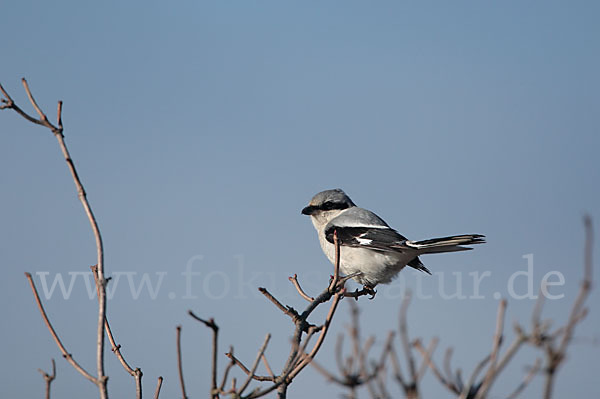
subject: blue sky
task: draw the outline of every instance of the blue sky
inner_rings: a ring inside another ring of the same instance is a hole
[[[599,96],[600,53],[597,2],[382,2],[337,1],[315,2],[241,1],[122,2],[22,1],[0,5],[0,24],[6,34],[1,46],[0,82],[24,106],[26,102],[19,78],[27,77],[39,101],[51,116],[58,98],[64,101],[65,136],[106,239],[106,273],[121,276],[109,305],[109,317],[128,360],[143,369],[146,393],[153,389],[157,375],[165,376],[164,397],[178,396],[175,362],[175,325],[183,324],[184,357],[190,397],[204,395],[208,388],[209,333],[186,315],[187,309],[218,319],[223,353],[229,344],[249,363],[267,331],[273,334],[268,358],[275,368],[284,363],[292,325],[253,288],[263,285],[291,306],[303,306],[286,279],[297,272],[309,292],[323,288],[332,270],[319,248],[313,227],[300,212],[315,192],[341,186],[357,204],[375,211],[403,234],[414,239],[473,232],[486,234],[489,242],[472,252],[425,257],[423,261],[436,275],[421,279],[409,271],[372,301],[360,301],[365,333],[377,335],[376,356],[388,330],[395,328],[401,287],[422,288],[423,295],[412,302],[409,325],[413,336],[441,338],[440,356],[447,345],[455,346],[455,363],[467,372],[490,350],[498,293],[509,300],[507,321],[528,322],[533,300],[511,298],[507,286],[513,273],[527,270],[526,254],[533,254],[533,281],[537,288],[546,272],[561,272],[566,284],[552,288],[564,298],[548,302],[547,315],[560,321],[567,314],[581,276],[584,212],[600,221]],[[58,377],[52,390],[58,398],[73,391],[93,396],[95,388],[76,374],[60,357],[36,310],[22,272],[31,271],[41,286],[44,271],[49,285],[57,275],[77,279],[67,300],[57,291],[46,301],[49,314],[72,354],[93,371],[95,330],[94,302],[88,299],[83,274],[94,261],[94,242],[53,135],[5,111],[0,114],[0,185],[0,262],[5,274],[0,283],[3,325],[0,373],[8,378],[0,385],[2,398],[42,395],[43,382],[35,369],[49,367],[49,357],[58,359]],[[585,343],[599,336],[600,318],[593,307],[560,374],[556,395],[598,396],[598,388],[590,384],[599,347]],[[332,394],[338,391],[309,369],[290,387],[296,396]],[[467,297],[473,296],[471,272],[491,272],[479,287],[483,299],[444,299],[439,290],[440,282],[452,293],[454,273],[459,273]],[[534,355],[526,350],[494,387],[498,396],[515,386]],[[107,357],[112,396],[125,396],[134,387],[115,359]],[[155,298],[144,288],[136,299],[127,284],[140,282],[145,273],[157,289]],[[329,344],[349,321],[347,305],[342,303]],[[429,374],[424,391],[429,398],[445,394]],[[188,264],[201,275],[193,278],[191,295],[182,275]],[[333,368],[331,344],[320,353],[318,361]],[[517,277],[514,289],[522,295],[528,289],[524,277]],[[538,396],[542,382],[538,377],[529,388],[528,395]],[[589,303],[599,303],[595,291]]]

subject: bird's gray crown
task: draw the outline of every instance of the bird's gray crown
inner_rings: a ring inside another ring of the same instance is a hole
[[[310,215],[318,211],[339,210],[345,209],[356,206],[348,196],[340,189],[332,189],[330,190],[326,190],[319,193],[314,196],[309,203],[309,205],[302,210],[302,213],[306,215]]]

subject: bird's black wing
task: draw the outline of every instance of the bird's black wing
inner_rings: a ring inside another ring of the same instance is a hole
[[[334,243],[334,231],[337,231],[338,239],[341,246],[369,248],[373,250],[395,252],[402,252],[411,248],[405,245],[406,238],[393,229],[386,226],[378,227],[351,227],[337,226],[332,224],[326,227],[325,234],[327,241]]]

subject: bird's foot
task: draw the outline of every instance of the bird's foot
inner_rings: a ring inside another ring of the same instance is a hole
[[[372,296],[368,299],[370,300],[374,299],[376,295],[377,291],[374,288],[367,285],[363,285],[363,291]]]

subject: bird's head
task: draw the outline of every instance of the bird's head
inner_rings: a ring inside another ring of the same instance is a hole
[[[311,216],[314,225],[318,229],[328,223],[332,219],[340,214],[344,210],[356,206],[348,196],[340,189],[333,189],[320,192],[313,197],[309,203],[309,205],[302,210],[302,214]]]

